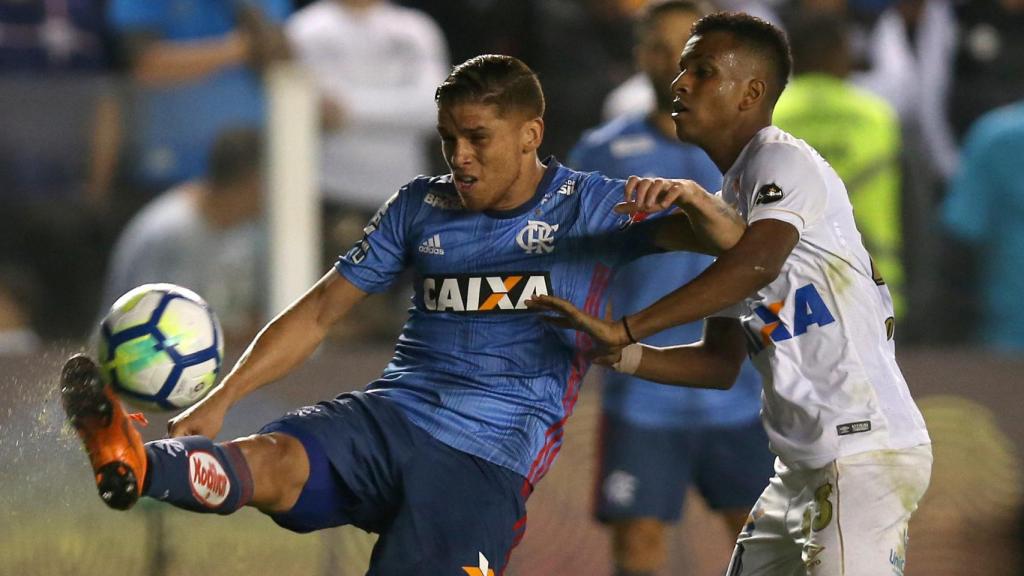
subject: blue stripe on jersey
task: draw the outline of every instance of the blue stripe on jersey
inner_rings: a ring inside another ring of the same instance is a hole
[[[605,305],[609,271],[624,262],[654,251],[640,225],[621,229],[625,219],[611,210],[623,195],[623,182],[568,170],[549,158],[546,175],[529,211],[497,214],[464,212],[448,176],[418,179],[403,187],[370,222],[365,238],[340,259],[336,267],[343,276],[365,292],[386,290],[406,266],[415,270],[413,305],[389,366],[366,390],[393,399],[411,421],[444,443],[513,470],[535,481],[549,468],[561,445],[562,426],[571,412],[586,365],[579,353],[586,344],[575,331],[555,329],[522,304],[532,294],[549,292],[567,299],[581,308],[599,313]]]
[[[640,426],[677,428],[732,425],[756,419],[760,406],[760,378],[747,361],[735,386],[728,392],[670,387],[610,371],[604,371],[604,410]],[[622,117],[614,120],[586,134],[570,155],[570,165],[581,170],[596,170],[613,177],[635,175],[693,179],[713,192],[721,187],[722,176],[706,154],[697,147],[666,138],[643,117]],[[616,317],[639,311],[695,277],[712,262],[710,257],[688,253],[677,252],[649,256],[628,264],[617,272],[609,297]],[[648,345],[667,346],[694,342],[702,338],[702,322],[697,322],[668,330],[644,340]]]

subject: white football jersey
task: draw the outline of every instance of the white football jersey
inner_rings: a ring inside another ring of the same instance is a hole
[[[724,177],[722,195],[750,224],[769,217],[795,226],[801,237],[775,280],[741,303],[719,314],[740,318],[748,335],[752,359],[764,379],[762,417],[774,452],[791,468],[820,468],[836,458],[870,450],[906,448],[930,442],[924,422],[895,360],[892,301],[884,284],[873,272],[872,263],[857,229],[845,186],[829,164],[810,145],[771,125],[756,133]]]

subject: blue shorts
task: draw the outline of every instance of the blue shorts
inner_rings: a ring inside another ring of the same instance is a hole
[[[764,490],[773,474],[774,456],[769,450],[767,436],[759,419],[738,426],[677,429],[639,427],[613,415],[605,414],[602,419],[595,515],[599,521],[606,522],[634,518],[657,518],[668,523],[678,521],[681,516],[687,488],[693,484],[713,510],[749,510]]]
[[[305,447],[310,463],[310,476],[295,506],[286,513],[271,515],[278,524],[297,533],[348,524],[380,534],[367,574],[393,576],[435,574],[465,574],[464,568],[478,568],[484,556],[496,575],[502,571],[510,553],[525,531],[525,479],[515,472],[443,444],[410,422],[391,401],[371,393],[354,392],[292,412],[262,428],[261,433],[280,432],[296,437]]]

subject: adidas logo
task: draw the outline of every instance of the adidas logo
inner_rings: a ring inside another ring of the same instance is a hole
[[[435,234],[422,242],[418,248],[419,252],[426,254],[439,255],[444,255],[445,252],[441,246],[441,242],[439,234]]]

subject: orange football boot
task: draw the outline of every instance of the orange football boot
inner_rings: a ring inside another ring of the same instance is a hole
[[[146,422],[140,414],[128,414],[110,386],[103,383],[98,367],[90,358],[82,354],[76,354],[67,360],[62,369],[60,387],[62,404],[70,424],[74,427],[88,454],[101,499],[112,508],[126,510],[132,507],[141,495],[146,472],[147,462],[143,441],[131,420]]]

